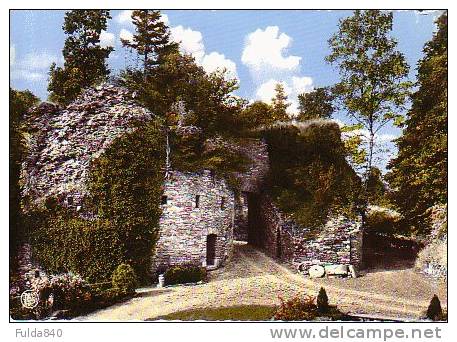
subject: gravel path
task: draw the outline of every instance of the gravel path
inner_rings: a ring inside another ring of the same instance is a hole
[[[238,305],[278,305],[280,297],[289,298],[297,294],[305,294],[317,295],[320,286],[325,286],[331,304],[337,304],[342,311],[355,314],[360,313],[415,319],[426,309],[433,294],[437,293],[444,307],[447,301],[446,283],[434,281],[409,269],[390,271],[380,271],[368,273],[356,279],[308,279],[292,271],[249,245],[236,245],[233,259],[224,267],[209,273],[209,281],[204,284],[192,286],[181,286],[159,289],[153,288],[130,300],[76,319],[81,320],[109,321],[116,320],[145,320],[184,310],[212,307],[220,307]]]

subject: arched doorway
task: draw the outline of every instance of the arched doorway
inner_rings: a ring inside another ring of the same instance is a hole
[[[206,245],[206,262],[207,266],[213,266],[215,265],[216,253],[216,245],[217,235],[215,234],[209,234],[208,236],[207,234]]]

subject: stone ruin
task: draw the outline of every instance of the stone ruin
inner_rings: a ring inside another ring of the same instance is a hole
[[[306,271],[311,265],[334,264],[360,264],[361,236],[360,224],[340,221],[327,224],[318,236],[309,239],[306,228],[300,227],[278,210],[265,193],[263,184],[269,169],[268,147],[264,141],[257,139],[244,139],[235,142],[217,138],[210,143],[233,149],[249,158],[251,162],[247,170],[237,175],[241,184],[241,193],[235,193],[224,180],[217,177],[209,170],[194,173],[182,172],[167,168],[161,203],[162,215],[159,223],[159,237],[151,265],[153,271],[161,270],[172,265],[193,263],[212,269],[222,265],[231,257],[234,240],[243,240],[264,250],[272,256],[288,262],[298,269]],[[134,122],[145,122],[153,118],[153,114],[136,102],[133,94],[123,88],[108,83],[88,90],[65,108],[46,102],[34,108],[28,113],[29,153],[23,164],[22,177],[25,209],[42,206],[47,197],[58,198],[59,203],[84,215],[84,199],[87,194],[86,182],[91,161],[101,155],[114,139],[130,131]],[[189,125],[178,129],[183,131],[194,130]]]

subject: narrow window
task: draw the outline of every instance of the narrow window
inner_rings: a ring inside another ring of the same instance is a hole
[[[168,198],[168,197],[164,195],[164,196],[161,197],[161,203],[162,205],[167,204]]]
[[[221,200],[221,209],[225,209],[225,197],[222,197]]]
[[[195,200],[195,208],[199,208],[200,200],[200,195],[196,195]]]
[[[69,196],[68,198],[67,196],[67,204],[71,206],[72,204],[73,206],[73,197]]]

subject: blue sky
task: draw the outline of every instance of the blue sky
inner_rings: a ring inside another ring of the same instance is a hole
[[[183,51],[193,54],[200,65],[210,72],[219,67],[226,67],[232,75],[239,79],[240,87],[236,94],[250,100],[259,99],[267,101],[272,98],[275,82],[283,82],[292,104],[291,111],[297,106],[296,97],[298,93],[310,91],[315,87],[331,85],[338,81],[338,72],[323,60],[329,52],[327,40],[337,30],[338,19],[351,15],[351,11],[283,10],[279,11],[257,10],[169,10],[163,11],[164,19],[171,28],[174,39],[181,42]],[[11,87],[18,89],[29,89],[43,100],[47,99],[47,73],[52,62],[63,64],[61,52],[65,38],[62,28],[65,11],[56,10],[46,11],[21,11],[10,11],[10,41]],[[410,79],[415,80],[417,62],[421,57],[424,43],[431,39],[435,26],[436,11],[421,15],[415,11],[395,11],[392,35],[398,40],[398,48],[405,56],[411,68]],[[135,62],[133,56],[121,46],[119,37],[128,38],[133,31],[128,11],[112,10],[112,17],[102,38],[103,44],[112,45],[115,49],[108,61],[113,74],[127,65]],[[386,143],[394,153],[390,140],[401,133],[398,129],[390,126],[382,130],[379,140]],[[343,122],[347,121],[343,113],[339,113],[334,117]],[[384,160],[389,156],[384,153]]]

